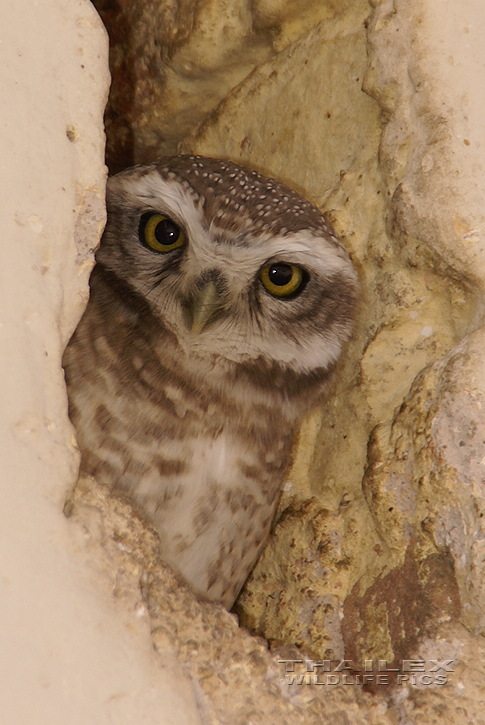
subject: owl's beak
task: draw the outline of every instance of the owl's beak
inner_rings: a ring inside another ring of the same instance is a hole
[[[222,306],[222,300],[215,283],[213,281],[209,281],[199,290],[193,298],[191,303],[192,319],[191,334],[195,335],[199,334]]]

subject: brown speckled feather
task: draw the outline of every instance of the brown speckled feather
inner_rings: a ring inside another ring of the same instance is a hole
[[[91,299],[64,357],[72,420],[76,427],[85,470],[128,497],[159,531],[164,557],[199,594],[231,606],[267,539],[282,480],[289,464],[294,429],[300,416],[316,402],[350,331],[356,295],[356,278],[350,261],[320,211],[281,184],[227,162],[197,157],[173,157],[153,166],[133,168],[110,179],[108,190],[108,221],[91,280]],[[261,269],[274,263],[303,269],[301,289],[284,299],[270,294],[262,282]],[[181,235],[176,249],[156,251],[146,244],[143,220],[153,214],[164,215]],[[197,305],[203,308],[204,325],[195,325]],[[207,290],[214,308],[204,308]]]

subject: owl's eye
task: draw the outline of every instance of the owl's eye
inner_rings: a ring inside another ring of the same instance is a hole
[[[259,273],[259,277],[265,289],[273,296],[281,298],[289,298],[294,297],[302,291],[308,279],[308,273],[300,267],[289,263],[278,262],[266,266],[261,269]]]
[[[147,213],[141,216],[139,233],[141,242],[155,252],[163,253],[172,251],[181,247],[186,243],[186,237],[184,233],[176,223],[171,219],[164,215],[156,213]]]

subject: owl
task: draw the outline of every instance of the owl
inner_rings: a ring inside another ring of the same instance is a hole
[[[107,190],[108,220],[92,272],[90,302],[64,356],[70,416],[76,428],[83,470],[125,497],[158,530],[163,558],[199,596],[231,607],[267,539],[283,479],[291,461],[292,444],[298,419],[321,399],[341,350],[351,333],[357,295],[357,277],[349,257],[320,211],[285,185],[230,162],[197,156],[176,156],[126,170],[109,179]]]

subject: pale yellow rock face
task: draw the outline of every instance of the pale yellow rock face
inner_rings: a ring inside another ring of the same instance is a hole
[[[392,477],[397,495],[385,494],[369,484],[376,427],[389,426],[419,373],[448,352],[476,324],[479,294],[465,274],[445,268],[451,253],[440,255],[418,238],[419,229],[407,227],[402,214],[410,209],[401,196],[405,173],[421,194],[424,182],[409,172],[408,156],[429,143],[407,117],[410,102],[406,69],[414,60],[408,57],[408,35],[392,46],[389,37],[391,30],[385,3],[370,17],[368,33],[363,23],[370,11],[366,3],[354,3],[344,16],[320,22],[253,73],[222,102],[215,119],[210,118],[182,143],[182,149],[209,155],[225,156],[258,168],[291,184],[327,211],[362,275],[362,307],[354,344],[350,345],[332,396],[323,410],[312,413],[303,424],[292,469],[282,498],[273,536],[235,607],[245,625],[271,640],[295,642],[326,658],[342,658],[345,652],[360,661],[371,655],[391,660],[399,659],[434,622],[459,616],[459,596],[449,552],[437,541],[424,548],[419,536],[421,521],[415,511],[415,491]],[[408,134],[401,144],[392,146],[392,135],[408,121]],[[395,116],[383,123],[382,111],[390,113],[389,86],[393,91]],[[395,621],[389,611],[400,602],[409,612]],[[365,615],[370,599],[378,604],[380,614]],[[399,595],[390,595],[385,588],[400,583]],[[432,507],[423,503],[420,513],[425,520]],[[420,573],[424,566],[432,572],[425,581]],[[387,79],[378,61],[393,78],[394,85]],[[438,214],[438,201],[427,208]],[[367,42],[376,55],[367,56]],[[373,499],[383,500],[378,512]],[[380,22],[387,30],[380,35]]]
[[[2,115],[11,139],[5,149],[5,236],[2,287],[2,375],[7,403],[2,412],[2,444],[6,454],[3,517],[0,528],[7,595],[2,598],[7,712],[13,712],[21,689],[34,693],[22,701],[24,721],[78,722],[161,722],[208,723],[434,722],[467,723],[483,720],[485,573],[485,379],[482,293],[485,279],[483,97],[485,82],[485,8],[480,0],[348,0],[344,1],[232,0],[120,2],[117,15],[97,4],[115,30],[110,59],[115,84],[107,117],[109,160],[113,169],[177,150],[230,158],[286,182],[326,211],[359,270],[362,288],[360,315],[327,403],[303,421],[270,541],[236,604],[241,623],[279,648],[270,654],[265,643],[238,629],[234,615],[195,600],[161,563],[157,538],[128,508],[87,479],[69,496],[78,461],[67,416],[60,358],[87,298],[87,282],[104,216],[101,116],[107,84],[105,38],[90,4],[54,2],[40,17],[31,2],[13,28],[0,71],[14,104]],[[454,663],[446,686],[406,679],[392,690],[374,681],[375,698],[354,687],[290,686],[279,659],[387,660],[389,667],[413,659]],[[61,665],[39,659],[24,681],[21,675],[27,649],[46,652],[54,641]],[[60,685],[81,681],[83,698]],[[10,631],[25,631],[24,647],[12,642]],[[18,602],[36,602],[33,610],[19,609]],[[60,514],[67,495],[69,523]],[[34,547],[37,559],[17,555]],[[31,52],[40,36],[43,50]],[[101,666],[90,666],[93,651]]]
[[[91,561],[109,582],[119,609],[131,611],[135,608],[140,618],[150,623],[153,647],[160,664],[160,686],[144,692],[152,697],[165,694],[167,703],[159,709],[158,719],[138,719],[133,722],[174,723],[191,723],[191,696],[187,692],[187,712],[172,710],[174,698],[166,696],[164,685],[170,682],[177,696],[186,677],[192,683],[201,725],[208,723],[239,725],[270,723],[276,725],[319,725],[326,722],[351,722],[356,725],[393,725],[393,715],[387,705],[356,687],[320,687],[292,684],[292,677],[287,675],[285,661],[295,659],[298,677],[305,672],[306,664],[297,648],[288,647],[269,653],[266,641],[252,636],[238,625],[237,617],[218,605],[196,601],[194,594],[180,584],[162,560],[159,539],[155,531],[143,525],[127,503],[113,497],[92,479],[83,477],[66,505],[74,528],[82,533]],[[174,651],[181,670],[176,681],[170,679],[175,665],[169,657]]]
[[[249,163],[297,187],[328,212],[362,274],[362,307],[356,341],[350,346],[331,400],[303,423],[294,463],[283,495],[272,539],[253,572],[236,607],[243,623],[273,641],[294,641],[323,657],[382,658],[395,662],[408,656],[426,634],[436,638],[442,622],[461,621],[474,633],[482,633],[485,589],[483,437],[484,341],[481,325],[484,252],[482,237],[485,160],[481,132],[483,67],[475,64],[484,54],[480,41],[485,12],[477,3],[448,3],[444,22],[440,2],[383,2],[376,5],[363,28],[368,8],[355,2],[342,18],[327,20],[287,45],[226,98],[215,117],[200,126],[181,148]]]
[[[68,490],[76,483],[79,457],[67,411],[67,399],[61,362],[62,353],[87,302],[89,274],[105,219],[105,182],[103,114],[109,86],[107,35],[90,1],[47,0],[41,3],[20,0],[2,13],[2,41],[0,45],[0,117],[2,153],[1,175],[0,364],[2,403],[0,407],[1,495],[0,520],[0,720],[6,724],[64,725],[150,723],[161,723],[160,712],[168,713],[164,722],[200,724],[192,688],[170,651],[165,654],[165,675],[160,678],[160,664],[153,651],[148,623],[132,606],[120,609],[105,580],[87,559],[85,534],[68,523],[62,512]]]

